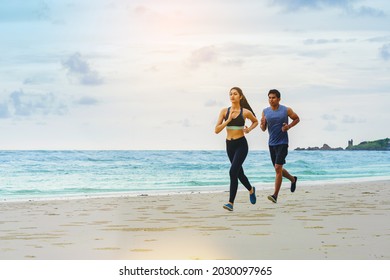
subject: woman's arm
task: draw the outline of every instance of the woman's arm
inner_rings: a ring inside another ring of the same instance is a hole
[[[258,121],[257,119],[252,112],[246,109],[244,109],[244,117],[250,119],[252,123],[250,127],[245,127],[244,130],[245,133],[249,133],[251,131],[258,125]]]
[[[217,125],[215,127],[215,133],[217,134],[221,132],[227,125],[231,120],[232,118],[232,112],[229,113],[228,119],[224,122],[224,119],[227,112],[227,108],[223,108],[220,113],[218,118]]]

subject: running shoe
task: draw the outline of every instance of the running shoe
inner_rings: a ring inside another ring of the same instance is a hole
[[[229,203],[224,205],[223,204],[223,208],[229,211],[233,211],[233,205]]]
[[[268,199],[274,203],[277,203],[277,197],[273,195],[269,195],[268,198]]]
[[[256,202],[256,200],[255,187],[251,187],[253,188],[253,192],[254,193],[250,194],[250,202],[253,204],[257,203]]]
[[[290,187],[291,192],[295,192],[296,188],[296,183],[298,178],[295,176],[294,175],[295,181],[296,182],[291,183],[291,189]]]

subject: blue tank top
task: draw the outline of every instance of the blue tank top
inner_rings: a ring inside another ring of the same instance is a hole
[[[282,129],[283,123],[288,124],[288,116],[287,107],[280,104],[278,110],[274,110],[270,107],[265,108],[263,112],[265,116],[267,123],[269,135],[269,146],[274,146],[284,144],[288,144],[288,136],[287,132],[283,132]]]

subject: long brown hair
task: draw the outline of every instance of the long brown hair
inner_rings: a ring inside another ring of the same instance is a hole
[[[230,89],[230,91],[232,90],[236,90],[242,98],[240,100],[240,106],[243,108],[250,110],[253,114],[255,117],[255,114],[253,110],[249,104],[246,98],[241,89],[242,88],[236,87],[234,87]]]

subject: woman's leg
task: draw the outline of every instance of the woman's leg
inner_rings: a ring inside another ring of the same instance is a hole
[[[245,186],[249,191],[252,188],[249,182],[242,169],[242,165],[248,153],[248,147],[247,142],[245,138],[242,139],[234,140],[236,142],[230,142],[227,146],[227,150],[228,156],[231,162],[231,167],[229,172],[230,178],[230,192],[229,203],[233,204],[237,193],[238,185],[238,177]]]
[[[238,155],[239,153],[242,157],[241,167],[239,168],[238,177],[239,181],[244,185],[247,190],[251,192],[252,191],[252,187],[247,177],[244,173],[243,167],[242,166],[247,156],[248,152],[248,145],[246,140],[245,138],[245,142],[239,147]]]
[[[233,204],[234,202],[234,196],[232,200],[232,193],[235,193],[237,190],[238,186],[238,182],[237,177],[235,180],[232,176],[232,168],[235,156],[236,148],[233,141],[231,140],[227,140],[226,143],[226,149],[228,157],[231,163],[231,167],[229,171],[230,179],[230,190],[229,203]]]

